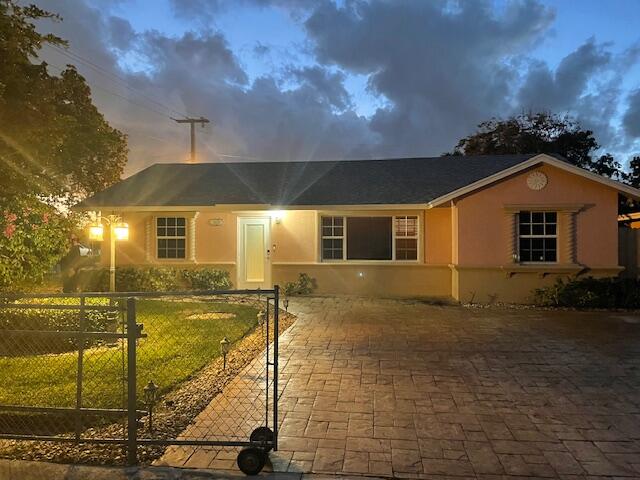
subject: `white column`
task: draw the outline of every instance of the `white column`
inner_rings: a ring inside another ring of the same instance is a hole
[[[510,211],[506,211],[506,226],[507,256],[506,263],[509,264],[517,263],[517,248],[516,244],[517,240],[516,229],[516,212]]]
[[[189,218],[188,225],[188,230],[189,252],[189,261],[196,263],[196,220],[200,212],[196,212],[193,217]]]
[[[563,242],[564,263],[575,264],[576,262],[576,234],[575,211],[562,211],[565,226],[564,230],[565,238]]]
[[[153,220],[153,216],[151,216],[146,219],[145,224],[145,260],[148,264],[153,261],[153,251],[152,238]]]

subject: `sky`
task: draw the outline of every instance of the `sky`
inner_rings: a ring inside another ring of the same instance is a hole
[[[55,75],[67,64],[74,64],[91,85],[94,101],[109,122],[128,135],[130,152],[126,175],[158,162],[181,162],[189,160],[189,128],[170,119],[205,115],[212,122],[196,129],[198,161],[289,161],[436,156],[453,149],[458,140],[474,132],[480,121],[527,112],[545,111],[575,117],[583,127],[593,130],[603,152],[611,152],[623,165],[640,152],[640,33],[636,21],[640,16],[640,2],[632,0],[300,0],[30,0],[43,8],[61,14],[61,22],[40,21],[39,31],[55,33],[69,41],[68,49],[45,47],[40,54]]]

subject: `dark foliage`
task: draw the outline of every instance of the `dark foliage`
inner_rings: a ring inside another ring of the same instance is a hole
[[[564,281],[560,279],[552,286],[534,290],[534,300],[536,304],[547,306],[554,306],[584,308],[620,308],[635,309],[640,308],[640,280],[616,277],[606,278],[599,278],[588,277],[581,279]]]

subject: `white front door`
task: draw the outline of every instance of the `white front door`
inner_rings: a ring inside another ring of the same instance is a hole
[[[238,217],[238,277],[237,288],[242,289],[271,289],[270,237],[270,217],[252,218]]]

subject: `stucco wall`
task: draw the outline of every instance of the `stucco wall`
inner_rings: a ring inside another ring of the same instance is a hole
[[[533,289],[553,284],[558,278],[576,275],[609,276],[618,274],[618,244],[617,221],[618,193],[609,187],[551,166],[545,165],[531,170],[543,171],[547,176],[549,182],[544,189],[537,191],[529,189],[525,183],[530,171],[526,171],[455,201],[453,218],[458,217],[454,229],[457,233],[457,251],[454,255],[454,269],[452,275],[452,295],[461,301],[527,303],[531,301]],[[545,266],[530,265],[530,271],[510,272],[510,244],[515,238],[509,235],[508,215],[505,211],[506,205],[524,205],[545,207],[551,205],[581,205],[575,216],[575,233],[572,237],[575,262],[570,258],[570,241],[566,216],[558,215],[558,267],[575,265],[565,271],[554,272]]]
[[[511,204],[533,204],[542,206],[552,204],[585,204],[585,208],[576,215],[577,262],[591,267],[612,266],[617,265],[617,191],[595,182],[550,166],[546,165],[535,169],[544,172],[548,178],[548,185],[540,191],[530,190],[525,183],[529,172],[524,172],[460,199],[455,202],[458,219],[458,259],[457,264],[468,266],[494,266],[503,265],[506,261],[509,240],[506,234],[504,206]],[[560,236],[564,230],[559,224]],[[559,244],[563,241],[559,237]]]

